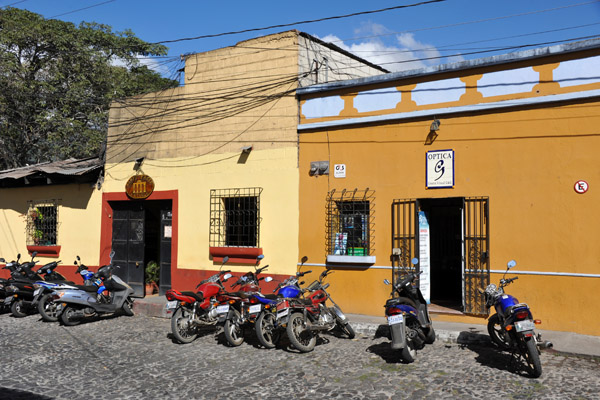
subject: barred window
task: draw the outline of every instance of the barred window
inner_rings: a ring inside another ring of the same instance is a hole
[[[47,201],[30,201],[28,206],[26,231],[27,239],[26,241],[27,245],[44,246],[53,246],[57,245],[58,227],[58,205],[56,200],[49,200]]]
[[[328,194],[327,209],[328,231],[327,254],[334,255],[367,256],[372,255],[374,248],[374,236],[373,232],[374,212],[374,191],[356,189],[352,191],[344,190],[340,192],[332,191]]]
[[[260,205],[260,195],[263,188],[235,188],[233,189],[215,189],[211,190],[211,196],[210,205],[211,209],[210,226],[210,245],[216,247],[232,246],[235,247],[259,247]]]

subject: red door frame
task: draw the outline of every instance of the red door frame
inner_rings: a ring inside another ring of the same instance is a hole
[[[133,201],[123,192],[114,192],[110,193],[103,193],[102,198],[101,232],[100,243],[100,253],[99,266],[109,264],[110,258],[110,253],[112,245],[112,220],[113,210],[109,202],[114,201]],[[172,200],[172,227],[171,250],[171,280],[172,284],[177,269],[178,239],[178,190],[172,190],[170,191],[154,191],[146,200]]]

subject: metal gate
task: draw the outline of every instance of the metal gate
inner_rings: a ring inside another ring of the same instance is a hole
[[[485,197],[464,198],[463,215],[463,252],[464,256],[463,269],[463,311],[468,314],[479,315],[488,315],[482,295],[476,290],[480,287],[484,288],[489,284],[490,278],[489,255],[489,198]],[[420,209],[418,200],[414,199],[393,200],[392,207],[392,262],[394,283],[402,278],[412,268],[411,259],[419,256],[418,213]],[[419,264],[417,264],[415,272],[419,272]]]
[[[412,270],[411,260],[419,255],[418,231],[417,222],[418,201],[414,199],[393,200],[391,213],[392,217],[392,250],[393,284],[402,279],[406,274]],[[416,267],[416,273],[420,272],[418,263]]]
[[[134,202],[120,202],[112,205],[113,211],[112,248],[115,253],[112,263],[120,268],[115,268],[114,272],[132,287],[135,290],[134,297],[144,297],[144,256],[145,244],[144,240],[145,236],[145,211],[142,204]]]
[[[478,288],[484,288],[490,283],[489,246],[489,198],[485,197],[473,197],[471,198],[465,198],[464,217],[464,252],[465,256],[464,271],[464,312],[469,314],[478,315],[488,315],[483,296],[478,292]]]
[[[161,235],[160,236],[160,272],[159,291],[159,295],[164,295],[167,290],[171,289],[171,253],[172,231],[172,210],[161,209],[160,213],[161,217],[160,228]]]

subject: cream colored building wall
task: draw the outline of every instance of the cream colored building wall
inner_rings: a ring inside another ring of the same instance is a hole
[[[100,220],[101,192],[95,189],[89,184],[68,184],[70,185],[41,186],[18,188],[3,188],[0,200],[0,256],[8,261],[15,259],[19,252],[23,259],[29,259],[26,244],[26,232],[28,201],[40,201],[58,199],[58,243],[61,247],[59,258],[62,266],[72,264],[78,254],[85,264],[97,265],[99,260]],[[40,265],[57,259],[38,257]]]
[[[247,145],[253,145],[255,150],[273,149],[296,145],[297,104],[294,95],[297,84],[297,39],[294,31],[239,43],[235,46],[186,56],[184,86],[172,90],[124,100],[111,108],[107,155],[107,162],[112,163],[144,157],[153,159],[186,157],[207,154],[232,153]]]
[[[292,147],[269,150],[252,151],[245,164],[238,164],[240,152],[211,155],[195,158],[165,159],[154,162],[145,162],[142,166],[144,173],[152,177],[157,191],[170,190],[178,190],[179,194],[178,269],[214,270],[215,266],[209,256],[210,196],[210,189],[262,187],[260,201],[260,245],[266,258],[261,265],[269,264],[268,274],[295,274],[298,258],[298,188],[297,149]],[[127,179],[133,175],[132,163],[106,165],[111,177],[102,188],[107,192],[123,192]],[[232,271],[245,272],[250,267],[230,265]]]

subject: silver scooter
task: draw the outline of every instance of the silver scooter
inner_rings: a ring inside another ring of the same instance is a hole
[[[113,250],[110,255],[110,264],[101,267],[95,275],[96,278],[101,280],[109,294],[97,293],[96,291],[78,290],[68,290],[56,291],[53,297],[56,304],[57,316],[64,325],[71,326],[78,325],[82,320],[93,317],[111,314],[122,313],[128,316],[133,316],[133,299],[130,297],[134,294],[134,290],[118,276],[113,274],[114,267],[112,261],[114,254]]]

